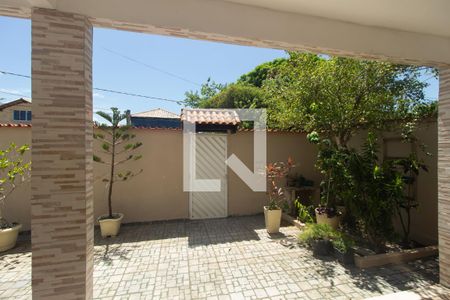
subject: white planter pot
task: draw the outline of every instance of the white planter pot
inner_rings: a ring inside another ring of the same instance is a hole
[[[0,229],[0,252],[6,251],[10,249],[15,247],[19,231],[22,226],[21,224],[18,224],[14,226],[15,227],[4,229]]]
[[[265,223],[266,227],[268,233],[278,233],[279,231],[281,220],[282,213],[281,209],[271,210],[270,211],[266,205],[264,208]]]
[[[330,225],[330,227],[336,230],[337,229],[338,229],[340,222],[340,216],[335,216],[331,218],[328,217],[326,213],[324,214],[318,214],[317,210],[315,213],[316,216],[316,220],[317,224],[326,224]]]
[[[105,216],[103,216],[99,217],[98,221],[100,225],[101,232],[101,236],[104,237],[110,237],[108,236],[114,237],[118,235],[120,229],[122,218],[123,220],[124,215],[120,213],[115,213],[112,215],[116,215],[120,216],[118,218],[108,219],[104,219]]]

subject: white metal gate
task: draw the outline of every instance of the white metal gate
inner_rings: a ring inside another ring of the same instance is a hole
[[[227,136],[223,134],[209,133],[196,133],[195,159],[196,179],[220,179],[221,183],[221,192],[190,192],[190,219],[220,218],[227,216],[227,167],[225,161],[227,157]]]

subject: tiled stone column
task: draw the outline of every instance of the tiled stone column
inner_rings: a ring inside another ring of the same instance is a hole
[[[438,210],[439,244],[440,276],[440,282],[446,286],[450,286],[450,68],[440,69],[439,83],[440,81],[439,92],[439,108],[438,131]]]
[[[32,279],[33,299],[92,299],[93,279],[93,216],[92,119],[92,26],[85,16],[63,13],[55,10],[43,9],[34,9],[32,13],[32,110],[33,116],[32,139],[32,161],[33,165],[31,181],[32,191]]]

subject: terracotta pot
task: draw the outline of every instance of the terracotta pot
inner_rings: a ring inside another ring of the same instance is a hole
[[[10,249],[15,247],[19,231],[23,225],[19,224],[18,224],[14,226],[15,227],[4,229],[0,229],[0,252],[6,251]]]
[[[107,216],[100,216],[98,219],[99,225],[100,223],[101,235],[103,237],[114,237],[118,235],[120,229],[122,218],[123,220],[124,215],[120,213],[116,213],[112,214],[120,217],[116,218],[104,218]]]
[[[278,233],[279,231],[281,220],[282,213],[281,209],[271,210],[270,211],[266,205],[264,208],[265,223],[266,227],[268,233]]]
[[[326,213],[320,214],[315,209],[316,220],[317,224],[327,224],[331,226],[332,228],[336,230],[339,226],[340,222],[340,216],[335,216],[331,218],[328,217]]]

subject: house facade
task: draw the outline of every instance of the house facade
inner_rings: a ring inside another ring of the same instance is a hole
[[[0,105],[0,124],[12,124],[27,123],[31,123],[32,118],[31,107],[31,102],[25,99],[21,98],[16,100]]]

